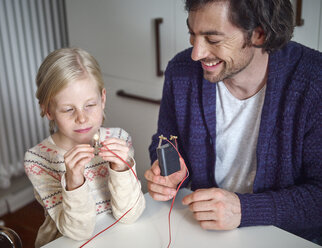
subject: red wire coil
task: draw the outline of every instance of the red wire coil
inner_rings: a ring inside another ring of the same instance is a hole
[[[170,218],[176,196],[183,183],[189,176],[189,172],[187,167],[181,155],[178,150],[177,145],[176,138],[175,141],[175,145],[169,141],[169,140],[165,138],[165,140],[173,146],[177,152],[179,156],[182,160],[184,164],[186,171],[186,175],[182,180],[178,186],[176,192],[175,196],[173,197],[169,213],[168,217],[169,231],[169,242],[167,248],[169,248],[171,244],[171,220]]]
[[[175,145],[167,139],[165,137],[165,140],[173,146],[177,152],[179,156],[182,160],[184,164],[186,171],[186,175],[182,180],[178,186],[176,192],[175,196],[173,197],[171,205],[168,216],[169,232],[169,242],[167,248],[169,248],[171,244],[171,214],[176,196],[183,183],[189,176],[189,172],[187,167],[181,155],[178,150],[176,139],[175,141]],[[134,205],[117,220],[112,224],[103,230],[98,233],[88,240],[82,245],[79,247],[81,248],[83,247],[99,235],[107,230],[113,226],[123,218],[126,214],[132,210],[134,206],[137,202],[139,198],[138,198]],[[129,167],[136,178],[137,182],[139,183],[138,177],[130,165],[120,157],[112,151],[106,146],[107,149],[116,156]]]
[[[79,247],[81,248],[83,247],[99,235],[107,230],[113,226],[123,218],[127,213],[131,211],[138,201],[141,195],[140,194],[138,198],[132,207],[128,210],[117,220],[112,224],[103,230],[98,233],[88,240],[83,244]],[[139,182],[138,178],[136,174],[132,168],[128,163],[115,153],[112,151],[106,146],[104,147],[110,152],[116,156],[123,162],[127,165],[130,170],[131,168],[131,170],[135,177],[138,183],[140,183]]]

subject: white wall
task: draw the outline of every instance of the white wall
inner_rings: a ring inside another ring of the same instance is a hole
[[[302,44],[317,50],[322,51],[322,22],[321,18],[322,12],[322,0],[302,0],[302,10],[301,17],[304,21],[304,25],[295,27],[293,36],[292,40],[296,41]],[[296,6],[296,0],[291,0],[293,6]]]
[[[154,52],[155,42],[154,37],[153,18],[163,17],[164,21],[161,26],[161,37],[162,69],[164,70],[169,59],[173,57],[178,51],[190,46],[186,22],[187,14],[184,10],[183,0],[151,0],[147,1],[143,0],[134,1],[126,0],[94,0],[90,1],[84,0],[66,0],[67,15],[70,37],[70,45],[84,48],[97,58],[102,67],[107,91],[107,116],[105,126],[110,127],[120,127],[129,132],[133,140],[138,175],[142,183],[143,191],[146,192],[146,182],[143,175],[150,166],[148,147],[151,142],[151,137],[156,131],[159,106],[151,104],[123,98],[116,96],[116,91],[122,89],[132,93],[156,99],[161,99],[163,79],[155,77],[154,72],[155,65]],[[305,26],[296,28],[294,39],[314,48],[318,46],[319,39],[322,35],[318,28],[322,0],[303,0],[303,10],[302,14],[305,21]]]
[[[159,107],[159,105],[141,102],[139,101],[127,99],[116,96],[116,91],[126,87],[130,82],[120,79],[111,77],[104,75],[107,92],[106,115],[105,127],[120,127],[127,131],[131,135],[135,152],[135,158],[137,165],[137,173],[142,185],[143,192],[147,192],[146,180],[144,178],[144,173],[150,166],[150,161],[148,151],[148,147],[151,142],[151,137],[156,131]]]
[[[164,18],[160,28],[161,70],[165,70],[167,63],[178,52],[189,46],[188,33],[186,25],[187,14],[184,10],[182,0],[103,0],[66,0],[68,26],[70,43],[71,46],[78,46],[90,52],[100,63],[105,80],[107,92],[106,120],[104,124],[108,127],[120,127],[129,132],[132,137],[137,165],[137,171],[144,193],[147,189],[144,172],[151,167],[148,150],[152,135],[156,133],[159,105],[122,98],[115,95],[118,90],[124,90],[128,93],[150,98],[160,101],[163,87],[163,77],[156,76],[156,58],[155,51],[156,41],[154,35],[155,30],[153,20],[157,18]]]
[[[321,51],[322,53],[322,2],[321,0],[320,9],[320,19],[319,34],[320,34],[319,41],[319,51]]]

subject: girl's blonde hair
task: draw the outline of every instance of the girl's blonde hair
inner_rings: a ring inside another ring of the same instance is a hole
[[[94,57],[84,50],[80,48],[63,48],[54,51],[47,56],[39,68],[36,78],[37,89],[36,96],[41,107],[41,117],[45,116],[49,109],[49,105],[54,96],[67,86],[71,82],[85,78],[89,76],[93,77],[97,83],[98,88],[101,94],[104,87],[103,79],[99,64]],[[49,125],[50,127],[50,133],[53,134],[54,132],[55,125],[54,121],[50,121]]]

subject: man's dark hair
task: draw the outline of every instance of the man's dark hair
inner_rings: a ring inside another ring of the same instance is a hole
[[[225,1],[229,2],[230,15],[229,18],[232,24],[244,31],[246,40],[246,44],[251,44],[251,37],[254,29],[260,26],[263,30],[265,34],[265,41],[260,47],[268,52],[272,52],[281,48],[292,38],[294,26],[292,5],[290,0],[185,0],[185,8],[188,12],[197,10],[203,7],[207,4],[215,2],[221,2]]]

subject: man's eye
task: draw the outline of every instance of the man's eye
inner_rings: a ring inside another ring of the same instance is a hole
[[[74,110],[71,108],[67,108],[69,109],[65,109],[64,112],[72,112]]]
[[[218,44],[220,42],[218,41],[214,41],[209,39],[207,40],[209,44]]]

